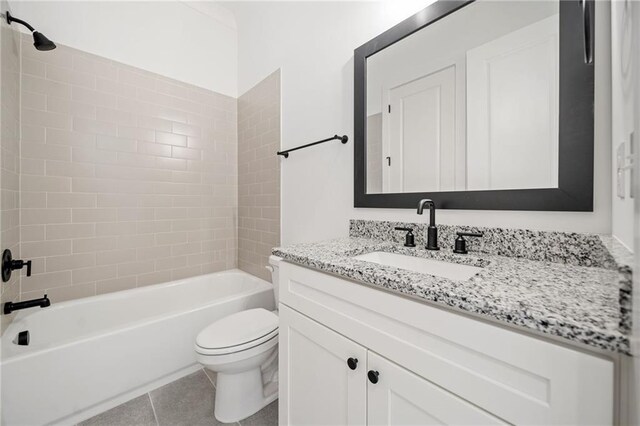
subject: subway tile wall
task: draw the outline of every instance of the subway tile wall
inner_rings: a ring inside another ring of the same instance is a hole
[[[21,282],[21,298],[28,299],[48,293],[53,302],[132,288],[237,267],[237,100],[232,98],[63,46],[49,52],[35,51],[29,36],[22,39],[22,114],[20,227],[23,259],[33,259],[33,276]]]
[[[271,282],[270,274],[265,267],[272,248],[280,244],[280,158],[275,154],[280,148],[280,71],[278,70],[266,78],[238,99],[238,262],[239,268]]]
[[[0,245],[1,250],[9,248],[15,258],[20,258],[19,199],[20,201],[19,184],[20,162],[19,158],[20,70],[20,38],[19,33],[12,31],[3,19],[0,25],[0,172]],[[19,298],[20,284],[20,271],[14,271],[9,281],[5,283],[0,283],[0,306],[7,301],[14,301]],[[15,314],[9,315],[0,315],[0,331],[4,331]],[[1,2],[2,10],[6,10],[7,2]]]

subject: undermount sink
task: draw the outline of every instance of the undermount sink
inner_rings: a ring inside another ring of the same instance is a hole
[[[378,251],[365,254],[353,257],[355,259],[370,262],[393,267],[431,275],[459,281],[468,280],[482,270],[482,268],[454,263],[405,255]]]

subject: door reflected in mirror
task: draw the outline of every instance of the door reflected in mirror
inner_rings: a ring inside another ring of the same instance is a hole
[[[558,188],[559,106],[559,4],[555,1],[491,1],[479,0],[366,58],[366,191],[371,194],[391,193]]]

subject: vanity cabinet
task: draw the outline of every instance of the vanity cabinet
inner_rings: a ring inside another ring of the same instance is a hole
[[[462,424],[505,424],[501,420],[429,382],[425,379],[409,371],[295,311],[281,304],[280,316],[281,380],[280,399],[287,408],[280,412],[281,424],[354,425],[391,425]]]
[[[325,273],[282,261],[279,270],[280,300],[280,418],[281,424],[522,424],[613,424],[616,420],[614,406],[614,359],[482,320]],[[377,383],[373,383],[368,376],[369,371],[378,371]],[[358,359],[355,369],[350,369],[349,358]]]

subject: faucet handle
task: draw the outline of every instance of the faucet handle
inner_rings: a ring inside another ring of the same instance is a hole
[[[399,231],[403,231],[407,232],[406,236],[405,237],[405,241],[404,246],[407,247],[415,247],[415,241],[413,232],[413,228],[399,227],[395,227],[394,229]]]
[[[23,269],[26,265],[27,271],[27,277],[31,277],[31,273],[32,261],[30,260],[26,261],[19,259],[21,260],[13,260],[12,263],[11,268],[15,270],[16,269]]]
[[[477,232],[457,232],[458,237],[455,239],[455,243],[453,252],[459,254],[467,254],[468,252],[466,248],[466,241],[464,238],[465,236],[470,237],[481,237],[485,234]]]
[[[9,281],[13,270],[21,269],[27,266],[27,276],[30,277],[31,275],[31,271],[32,261],[30,260],[26,261],[21,259],[13,259],[12,254],[10,249],[5,249],[2,254],[1,267],[2,277],[2,281],[5,282]]]

